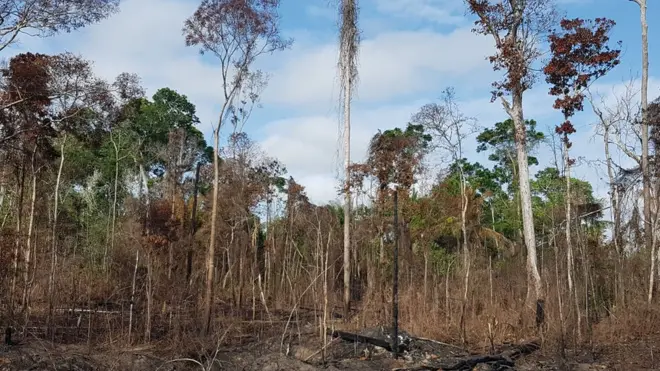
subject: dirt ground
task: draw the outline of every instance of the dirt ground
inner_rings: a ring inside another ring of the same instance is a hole
[[[409,349],[397,361],[386,350],[370,345],[360,344],[333,339],[326,348],[325,359],[322,350],[323,346],[313,328],[283,339],[279,336],[244,344],[239,347],[223,346],[213,361],[205,360],[198,364],[188,360],[174,361],[176,350],[162,351],[157,345],[129,349],[101,348],[90,349],[83,345],[57,345],[36,339],[23,341],[15,346],[0,345],[0,371],[38,371],[42,370],[73,371],[127,371],[150,370],[156,371],[219,370],[273,371],[354,370],[420,370],[445,369],[463,359],[474,357],[477,352],[469,352],[454,346],[425,340],[414,340]],[[600,370],[660,370],[660,360],[654,359],[660,347],[660,338],[630,341],[597,346],[590,350],[566,351],[566,361],[560,361],[556,351],[545,348],[515,360],[515,366],[498,363],[485,363],[474,367],[466,366],[456,370],[515,370],[526,371],[575,370],[579,371]],[[497,352],[507,348],[503,345]]]

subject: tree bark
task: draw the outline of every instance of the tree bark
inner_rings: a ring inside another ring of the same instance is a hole
[[[219,170],[219,163],[218,159],[219,153],[219,137],[220,123],[215,129],[213,134],[214,138],[213,164],[214,174],[212,199],[211,221],[209,243],[206,259],[206,278],[204,299],[202,320],[203,322],[202,331],[204,335],[208,334],[210,328],[213,286],[214,272],[215,247],[216,239],[216,228],[218,208]],[[220,119],[222,121],[222,114]]]
[[[564,141],[564,159],[566,188],[565,197],[565,207],[566,229],[565,233],[567,253],[567,280],[570,294],[572,293],[574,288],[573,279],[573,262],[574,264],[573,248],[571,232],[571,200],[570,167],[570,162],[567,143]]]
[[[622,248],[620,232],[621,220],[621,216],[619,202],[619,194],[617,185],[615,184],[615,180],[612,160],[609,146],[610,140],[609,136],[610,132],[610,124],[603,122],[604,128],[604,150],[606,158],[606,162],[609,184],[610,182],[610,190],[611,216],[613,224],[612,236],[612,240],[614,244],[616,254],[615,271],[615,304],[623,304],[623,284],[621,272],[622,266]]]
[[[132,281],[131,296],[130,304],[129,309],[129,320],[128,339],[128,343],[130,346],[132,339],[133,315],[135,295],[136,287],[136,283],[137,273],[139,261],[139,249],[136,249],[136,256],[133,275]]]
[[[532,298],[538,300],[543,298],[541,279],[538,269],[537,262],[537,256],[531,196],[531,190],[529,180],[529,172],[525,125],[523,111],[522,91],[514,90],[512,93],[512,103],[510,106],[507,101],[503,100],[505,108],[507,112],[514,122],[515,132],[515,139],[518,165],[519,185],[523,227],[523,236],[527,251],[527,270],[528,284],[527,301],[529,306]]]
[[[35,158],[37,149],[36,144],[32,156],[32,161],[31,170],[32,168],[31,197],[30,212],[27,237],[26,243],[24,247],[24,288],[22,304],[27,317],[29,314],[30,282],[29,274],[30,270],[32,237],[34,229],[34,219],[36,199],[37,174],[37,170],[35,167]]]
[[[16,285],[18,278],[19,251],[22,244],[22,236],[23,206],[25,191],[25,164],[23,163],[19,168],[17,193],[18,193],[16,228],[16,238],[12,262],[12,266],[13,270],[11,292],[10,307],[13,312],[14,309],[14,300],[16,292]]]
[[[350,108],[353,89],[353,83],[357,75],[356,59],[359,40],[357,22],[358,0],[340,0],[340,15],[341,19],[339,43],[340,54],[339,59],[340,73],[343,97],[344,131],[344,165],[345,169],[344,200],[344,249],[343,253],[344,297],[344,317],[347,321],[349,315],[351,294],[350,285],[351,277],[350,252],[351,254],[350,233],[351,195],[350,184]]]
[[[651,186],[649,163],[649,133],[648,110],[648,43],[647,4],[647,0],[634,0],[640,7],[641,40],[642,44],[642,69],[641,92],[642,124],[642,163],[643,187],[644,209],[644,226],[646,247],[651,251],[653,242],[652,237]]]
[[[198,191],[198,187],[200,174],[201,163],[197,163],[195,176],[193,194],[193,201],[191,214],[190,231],[190,241],[188,249],[187,258],[186,283],[187,281],[191,285],[192,264],[195,238],[194,238],[196,231],[197,227],[196,223],[197,215]]]
[[[641,132],[642,148],[641,165],[643,185],[644,215],[644,236],[645,246],[651,253],[651,268],[648,297],[648,302],[651,303],[653,296],[654,282],[655,254],[653,240],[653,233],[651,203],[651,184],[649,164],[649,133],[648,110],[648,43],[647,4],[647,0],[630,0],[637,4],[640,8],[641,41],[642,57],[641,102],[642,115]]]
[[[57,258],[57,227],[59,199],[59,192],[61,181],[61,177],[65,159],[65,155],[64,150],[67,137],[65,133],[62,139],[62,141],[60,152],[60,162],[54,192],[54,203],[52,229],[51,260],[50,272],[48,286],[49,308],[47,323],[48,323],[48,330],[51,331],[51,335],[55,333],[51,329],[52,324],[52,319],[54,300],[54,291],[55,277]]]
[[[350,262],[350,217],[351,201],[350,178],[350,108],[351,82],[349,77],[346,82],[344,94],[344,133],[345,181],[344,216],[344,228],[343,269],[344,291],[343,300],[344,298],[344,317],[347,321],[350,313],[350,301],[351,297],[350,288],[350,275],[351,271]]]

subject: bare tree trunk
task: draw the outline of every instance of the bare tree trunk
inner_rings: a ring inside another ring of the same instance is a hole
[[[566,242],[567,267],[566,271],[569,291],[569,295],[573,295],[576,314],[576,327],[578,342],[581,342],[582,338],[581,327],[581,314],[577,289],[574,284],[573,280],[574,268],[574,256],[571,231],[572,229],[572,204],[570,163],[569,150],[566,139],[564,137],[563,151],[564,159],[566,187],[565,198],[565,206],[566,228],[565,234]]]
[[[445,313],[447,324],[448,326],[449,324],[451,319],[450,296],[449,284],[450,272],[451,266],[453,262],[451,261],[450,260],[447,266],[445,278]]]
[[[427,309],[428,301],[428,275],[429,253],[428,249],[429,250],[428,246],[424,248],[425,250],[423,255],[424,261],[424,280],[423,287],[424,301],[424,305],[425,309]]]
[[[564,155],[565,177],[566,182],[565,203],[566,230],[565,232],[567,252],[567,279],[569,291],[571,294],[574,290],[573,279],[573,262],[574,264],[573,249],[571,231],[571,199],[570,168],[568,148],[566,142],[563,143]]]
[[[34,219],[36,199],[37,171],[35,165],[36,145],[32,157],[32,163],[31,167],[32,171],[31,197],[30,212],[27,237],[26,243],[24,247],[24,288],[22,304],[26,314],[26,319],[29,314],[30,283],[29,273],[30,271],[32,238],[34,229]]]
[[[631,0],[638,4],[640,8],[640,13],[642,61],[641,99],[642,119],[641,131],[642,147],[642,156],[641,163],[643,178],[644,220],[645,241],[647,249],[652,250],[652,234],[651,189],[651,182],[649,164],[649,134],[648,101],[648,40],[647,9],[647,0]]]
[[[326,356],[327,339],[328,315],[328,302],[329,304],[328,295],[328,261],[330,246],[330,242],[332,238],[332,228],[329,231],[327,244],[325,250],[323,266],[323,301],[324,299],[323,308],[323,350],[322,359],[325,360]]]
[[[14,310],[14,300],[16,293],[16,285],[18,278],[18,268],[20,247],[22,246],[22,233],[23,205],[25,190],[25,167],[22,163],[19,169],[18,190],[17,188],[18,196],[16,226],[16,238],[12,262],[13,273],[12,277],[10,306],[12,311]]]
[[[119,170],[119,162],[127,156],[119,157],[119,147],[113,136],[111,130],[110,135],[110,140],[113,146],[115,157],[114,179],[113,194],[113,200],[111,208],[111,218],[109,235],[110,243],[110,254],[114,249],[115,236],[116,220],[116,209],[118,196]],[[108,248],[107,241],[106,243],[103,255],[103,266],[107,273],[107,258],[109,253]]]
[[[459,167],[460,171],[461,191],[461,228],[463,239],[463,253],[464,285],[464,289],[461,308],[461,336],[463,344],[467,344],[465,319],[469,288],[470,264],[470,258],[468,244],[468,239],[466,222],[466,218],[468,207],[468,199],[466,191],[467,186],[462,167]],[[459,155],[461,155],[460,145],[459,143]]]
[[[201,163],[198,163],[196,169],[194,184],[193,197],[193,201],[191,214],[190,231],[190,242],[188,247],[187,260],[186,280],[191,286],[192,282],[191,278],[192,270],[192,264],[196,229],[197,216],[198,190],[198,186],[200,174]]]
[[[2,171],[0,174],[0,210],[4,209],[3,208],[6,196],[5,176],[6,172],[6,167],[4,164],[4,155],[3,157],[0,157],[0,164],[3,164],[3,165],[0,165],[0,167]],[[4,226],[4,222],[0,224],[0,228],[1,230]]]
[[[649,304],[651,304],[653,299],[654,284],[655,278],[655,274],[656,266],[655,268],[656,260],[656,256],[655,247],[652,243],[650,254],[650,267],[649,280],[648,293],[647,300]]]
[[[555,278],[556,282],[557,302],[558,310],[559,314],[560,328],[560,347],[561,355],[564,356],[565,342],[565,325],[563,313],[563,308],[561,290],[561,280],[559,272],[559,266],[560,256],[558,246],[557,246],[555,234],[553,232],[552,239],[552,244],[554,249],[555,255]],[[554,217],[552,217],[553,227],[555,224]]]
[[[213,183],[211,219],[209,242],[206,259],[206,277],[202,321],[202,332],[205,336],[209,332],[211,319],[211,311],[213,299],[213,286],[215,266],[215,252],[218,205],[219,173],[219,149],[220,143],[219,138],[221,125],[224,113],[225,107],[223,107],[218,124],[213,133],[214,141],[213,161],[214,177]]]
[[[613,225],[612,236],[612,240],[614,244],[616,256],[615,267],[615,302],[618,304],[623,304],[623,284],[621,268],[622,262],[622,249],[620,235],[621,218],[618,187],[615,182],[612,159],[609,147],[610,140],[609,135],[611,130],[609,123],[604,123],[604,147],[608,177],[610,185],[610,208]]]
[[[641,166],[643,182],[644,218],[644,239],[646,248],[651,252],[651,268],[648,297],[648,302],[651,303],[653,298],[655,263],[655,254],[653,240],[653,234],[651,204],[651,185],[649,163],[649,133],[648,110],[648,43],[647,4],[646,0],[631,0],[638,4],[640,8],[640,13],[642,61],[641,102],[642,115],[641,132],[642,147]]]
[[[136,287],[136,283],[137,273],[139,261],[139,249],[136,249],[136,256],[133,275],[132,281],[131,296],[130,304],[129,309],[129,320],[128,339],[128,343],[130,346],[132,339],[133,314],[135,295]]]
[[[350,172],[350,108],[354,82],[357,76],[356,62],[359,39],[357,24],[358,0],[340,0],[340,13],[341,21],[339,42],[340,48],[339,64],[343,97],[344,121],[344,159],[345,163],[344,208],[344,249],[343,253],[344,293],[344,318],[348,319],[350,311],[350,301],[351,297],[350,282],[351,275],[350,258],[351,247],[350,242],[350,211],[351,205]]]
[[[344,155],[345,159],[345,184],[344,215],[344,239],[343,260],[344,266],[343,270],[344,290],[344,311],[345,319],[348,319],[350,312],[350,301],[351,297],[350,288],[351,269],[350,264],[350,216],[351,202],[350,179],[350,84],[350,77],[346,83],[347,86],[345,94],[344,109],[344,147],[345,151]]]
[[[54,197],[54,205],[52,227],[51,262],[48,287],[49,306],[49,310],[47,322],[47,326],[52,336],[54,333],[51,328],[52,322],[54,295],[55,274],[57,261],[57,227],[59,199],[59,190],[61,182],[61,177],[65,158],[65,154],[64,150],[67,137],[64,133],[60,150],[60,162],[55,186]]]
[[[492,255],[490,252],[488,255],[488,261],[489,267],[488,265],[489,285],[489,294],[491,308],[493,305],[493,280],[492,259]],[[491,201],[490,210],[491,208],[491,216],[493,231],[496,232],[495,225],[495,218],[494,209]],[[499,255],[499,243],[496,238],[495,243]]]
[[[514,122],[515,132],[515,140],[517,153],[520,199],[522,214],[524,240],[527,250],[527,271],[528,283],[527,304],[531,305],[531,299],[541,300],[543,297],[541,278],[538,270],[536,244],[529,178],[528,155],[527,153],[526,130],[523,113],[522,96],[522,91],[514,90],[512,93],[512,105],[503,100],[507,112]]]
[[[151,339],[152,307],[152,301],[153,297],[152,288],[152,274],[153,276],[152,255],[148,250],[147,255],[147,274],[146,295],[147,303],[145,323],[145,331],[144,335],[145,337],[144,341],[149,343]],[[151,247],[146,247],[148,249]]]

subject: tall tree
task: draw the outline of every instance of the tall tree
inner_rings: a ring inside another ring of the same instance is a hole
[[[573,292],[573,268],[574,260],[571,235],[571,219],[572,206],[570,169],[574,162],[570,157],[569,150],[572,145],[568,136],[576,131],[570,119],[577,111],[582,111],[585,97],[585,91],[593,81],[603,76],[619,63],[620,50],[611,50],[608,45],[610,29],[615,25],[614,21],[602,18],[598,18],[593,21],[587,21],[578,18],[561,20],[560,25],[561,30],[555,31],[549,36],[551,58],[544,68],[547,82],[551,85],[549,94],[557,97],[554,103],[554,108],[562,112],[564,120],[561,124],[556,126],[555,132],[562,136],[564,165],[566,184],[565,209],[566,215],[567,275],[569,292]],[[576,310],[580,310],[576,298]],[[580,321],[578,313],[578,331]]]
[[[500,81],[494,82],[493,101],[499,97],[506,112],[514,122],[516,150],[519,172],[518,176],[519,180],[524,241],[527,249],[527,271],[528,281],[527,304],[533,297],[539,304],[544,296],[537,261],[537,255],[529,176],[526,129],[523,111],[523,95],[533,84],[535,75],[532,65],[541,55],[538,36],[546,32],[554,16],[553,2],[545,0],[466,0],[470,13],[477,16],[475,32],[493,37],[497,53],[489,58],[495,70],[503,70],[504,78]],[[510,100],[506,99],[505,95],[510,95]]]
[[[358,26],[358,0],[340,0],[339,58],[339,63],[341,86],[341,105],[343,109],[344,133],[344,169],[345,173],[344,194],[344,245],[343,256],[344,302],[344,318],[348,319],[351,295],[350,290],[351,273],[350,262],[350,224],[351,204],[352,200],[350,186],[351,177],[350,144],[351,116],[351,102],[355,84],[358,75],[357,60],[360,38]]]
[[[240,114],[240,99],[247,95],[253,103],[257,98],[250,89],[263,84],[263,74],[251,70],[256,59],[262,55],[287,48],[292,44],[292,40],[282,38],[280,34],[278,9],[280,0],[203,0],[193,15],[185,21],[183,29],[187,46],[198,46],[202,53],[211,53],[220,64],[222,78],[221,87],[224,100],[222,104],[218,120],[213,129],[214,144],[213,165],[214,172],[213,185],[213,195],[211,215],[211,228],[206,260],[206,281],[202,321],[203,333],[208,333],[211,320],[211,310],[213,298],[213,283],[218,206],[220,131],[224,125]]]
[[[642,113],[641,124],[641,134],[642,148],[641,165],[643,185],[644,215],[644,228],[645,242],[647,249],[652,250],[652,242],[653,238],[652,234],[651,187],[651,177],[649,165],[649,126],[648,103],[648,68],[649,64],[648,59],[648,41],[647,6],[647,0],[628,0],[635,2],[640,8],[641,41],[642,59],[641,100],[641,109]],[[651,295],[648,299],[651,300]]]
[[[560,23],[561,30],[555,31],[549,36],[551,59],[544,68],[547,82],[551,85],[549,94],[557,97],[554,103],[554,108],[562,112],[564,121],[555,127],[555,132],[562,136],[565,184],[566,245],[567,267],[567,280],[570,294],[574,294],[574,299],[576,314],[578,339],[581,339],[581,321],[580,308],[577,291],[574,287],[574,257],[572,237],[572,213],[573,199],[571,191],[571,183],[570,170],[575,161],[570,158],[569,151],[572,145],[568,137],[576,131],[570,119],[577,111],[582,111],[585,97],[585,91],[591,83],[605,74],[619,63],[620,50],[611,50],[608,45],[610,29],[616,24],[609,19],[598,18],[593,21],[587,21],[577,18],[575,19],[562,19]]]

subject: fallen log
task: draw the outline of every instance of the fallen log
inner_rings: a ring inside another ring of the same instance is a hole
[[[495,355],[478,355],[467,358],[455,360],[448,362],[439,362],[433,365],[419,365],[408,368],[399,368],[392,371],[466,371],[474,369],[477,365],[485,363],[491,364],[493,369],[497,369],[501,367],[515,367],[515,359],[533,352],[541,348],[539,342],[534,340],[517,345],[507,350]]]
[[[370,337],[353,333],[342,331],[332,331],[331,329],[327,329],[326,333],[334,338],[340,338],[343,340],[351,342],[363,343],[378,346],[387,350],[388,351],[392,351],[391,345],[387,341],[380,339]]]

